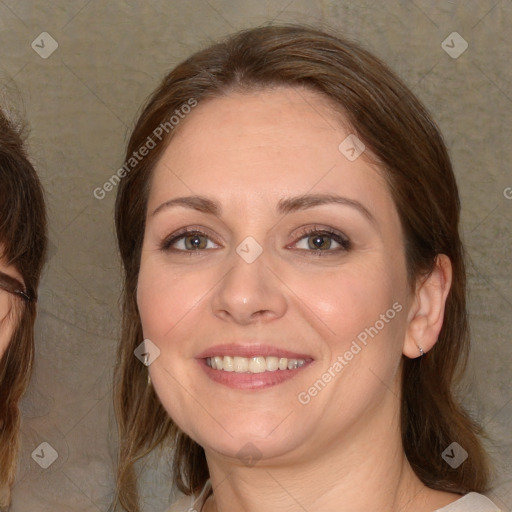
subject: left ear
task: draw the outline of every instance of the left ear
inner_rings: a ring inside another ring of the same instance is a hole
[[[415,296],[408,314],[408,323],[404,340],[403,353],[406,357],[415,358],[421,355],[418,345],[426,354],[436,343],[443,324],[446,300],[452,283],[452,267],[449,257],[440,253],[436,258],[435,266],[431,274],[426,278],[418,280],[416,287]]]

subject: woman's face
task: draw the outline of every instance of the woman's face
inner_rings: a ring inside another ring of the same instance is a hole
[[[15,304],[19,299],[4,289],[0,285],[0,359],[2,358],[11,340],[16,324]],[[10,277],[22,282],[21,274],[11,265],[8,265],[0,258],[0,272]]]
[[[200,104],[186,119],[155,168],[149,198],[137,297],[145,337],[161,351],[150,367],[151,381],[165,409],[179,426],[210,453],[217,452],[234,458],[252,450],[265,458],[302,457],[329,448],[333,440],[369,424],[397,404],[399,366],[407,320],[406,313],[409,299],[403,241],[398,214],[381,174],[357,144],[324,99],[309,90],[284,88],[247,93],[235,93]],[[211,368],[219,363],[224,369]]]

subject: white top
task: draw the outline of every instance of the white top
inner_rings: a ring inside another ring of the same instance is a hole
[[[445,507],[438,509],[432,512],[502,512],[490,499],[479,493],[471,492]],[[199,512],[202,502],[203,497],[210,490],[210,481],[208,480],[201,493],[196,497],[184,496],[172,505],[168,512]]]
[[[434,512],[502,512],[490,499],[479,493],[472,492],[465,495],[459,499],[443,508],[439,509]]]

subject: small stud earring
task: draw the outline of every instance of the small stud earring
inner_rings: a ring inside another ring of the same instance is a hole
[[[424,355],[424,351],[422,347],[418,345],[417,346],[418,348],[420,353],[420,357],[423,357]]]

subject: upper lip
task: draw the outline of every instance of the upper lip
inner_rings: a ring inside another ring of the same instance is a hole
[[[201,359],[218,356],[244,357],[248,358],[258,356],[272,356],[293,359],[298,359],[311,360],[312,356],[305,354],[283,349],[271,345],[254,342],[250,343],[244,342],[246,343],[225,344],[215,345],[200,353],[197,358]]]

